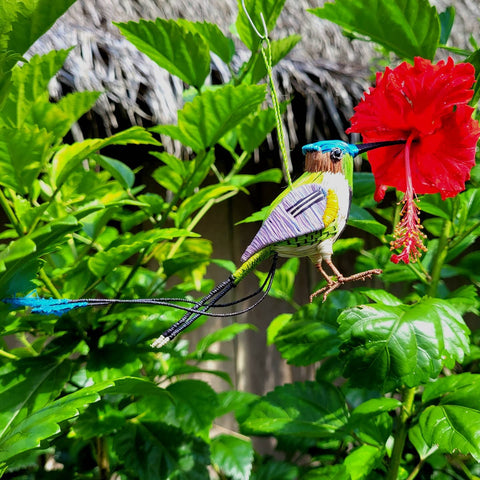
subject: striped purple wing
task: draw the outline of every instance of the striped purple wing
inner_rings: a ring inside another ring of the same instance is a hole
[[[241,261],[243,262],[247,260],[255,253],[267,246],[304,235],[322,230],[324,226],[323,216],[325,211],[327,200],[327,193],[319,184],[307,184],[296,188],[286,195],[265,220],[260,229],[242,256]]]

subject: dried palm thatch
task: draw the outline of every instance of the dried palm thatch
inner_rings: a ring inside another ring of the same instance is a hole
[[[235,20],[237,13],[237,0],[78,0],[50,31],[31,48],[28,54],[41,53],[51,50],[75,46],[59,76],[51,84],[52,97],[58,98],[66,91],[96,90],[105,92],[96,104],[95,111],[100,117],[107,134],[118,127],[119,110],[126,115],[130,124],[167,124],[175,122],[177,110],[182,106],[183,82],[161,69],[123,38],[112,22],[128,20],[183,17],[192,20],[205,20],[217,23],[225,33]],[[351,115],[353,107],[368,86],[372,62],[377,54],[370,43],[346,39],[336,25],[307,13],[306,9],[324,4],[323,0],[287,0],[274,37],[299,32],[304,39],[275,70],[278,85],[284,98],[297,97],[302,104],[301,114],[289,105],[286,117],[288,136],[291,148],[297,143],[297,131],[306,140],[328,137],[344,137],[345,123]],[[470,33],[479,38],[480,4],[475,0],[457,0],[457,16],[452,36],[456,46],[465,47]],[[230,75],[228,70],[218,58],[213,58],[213,68],[222,81],[228,81]],[[237,58],[238,66],[247,57],[248,52],[240,50]],[[434,1],[440,12],[448,5],[447,0]]]

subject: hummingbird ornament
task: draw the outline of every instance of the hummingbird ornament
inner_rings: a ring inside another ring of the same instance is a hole
[[[42,298],[30,296],[5,299],[6,302],[18,307],[31,307],[33,313],[61,315],[75,308],[90,306],[103,306],[115,304],[146,304],[168,306],[186,311],[183,317],[169,328],[152,343],[152,347],[160,348],[173,339],[202,315],[223,317],[239,315],[252,309],[265,298],[272,284],[275,273],[277,257],[309,257],[326,281],[326,285],[311,295],[310,300],[321,294],[325,300],[328,294],[348,282],[366,279],[381,273],[380,268],[345,276],[332,263],[333,245],[346,226],[352,198],[353,160],[359,154],[376,148],[405,143],[404,140],[379,142],[356,145],[337,140],[329,140],[305,145],[302,149],[305,159],[305,172],[275,199],[267,211],[264,222],[241,258],[241,265],[230,277],[197,302],[180,298],[118,299],[64,299]],[[244,298],[230,303],[219,304],[220,299],[243,280],[259,263],[270,257],[274,258],[272,265],[264,283],[259,290]],[[254,303],[243,310],[230,313],[211,313],[209,309],[235,305],[262,293],[261,297]],[[328,267],[332,274],[325,272],[324,266]]]

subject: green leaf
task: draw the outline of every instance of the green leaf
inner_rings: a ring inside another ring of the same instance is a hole
[[[141,127],[131,127],[112,136],[102,139],[89,139],[69,145],[66,145],[59,150],[53,159],[52,172],[52,180],[55,186],[61,185],[72,171],[85,159],[99,150],[110,145],[143,144],[161,145],[152,136],[151,134]]]
[[[250,405],[259,398],[259,396],[249,392],[234,390],[225,391],[218,394],[218,400],[219,404],[216,413],[217,418],[230,412],[234,412],[237,417],[240,416],[248,410]]]
[[[475,106],[479,102],[480,98],[480,80],[479,82],[480,76],[480,49],[475,50],[470,56],[465,59],[465,61],[471,63],[475,68],[475,77],[476,81],[474,85],[474,94],[472,99],[469,104]]]
[[[322,307],[317,303],[312,303],[304,306],[295,312],[293,316],[289,319],[275,335],[274,342],[282,357],[286,359],[289,364],[296,365],[308,365],[321,360],[328,356],[337,355],[340,342],[335,327],[322,321]]]
[[[196,193],[185,200],[182,203],[179,207],[175,219],[175,223],[177,227],[181,227],[186,219],[193,213],[205,205],[208,201],[218,201],[227,194],[232,194],[238,191],[237,187],[228,185],[218,184],[216,185],[212,185],[203,188]]]
[[[103,168],[111,173],[111,174],[124,188],[129,189],[133,186],[135,179],[135,175],[131,169],[126,165],[124,163],[109,157],[102,155],[96,155],[95,159]]]
[[[215,160],[215,153],[213,148],[207,152],[201,151],[192,161],[183,161],[176,157],[166,152],[157,153],[156,151],[151,153],[167,165],[156,169],[153,174],[153,178],[161,185],[167,189],[175,193],[181,198],[185,198],[191,196],[204,180]]]
[[[205,179],[209,172],[211,167],[215,161],[215,149],[211,149],[206,152],[200,152],[195,158],[192,162],[191,169],[191,174],[188,178],[188,181],[186,187],[182,193],[184,193],[184,198],[193,194],[195,190],[199,187]]]
[[[302,383],[298,382],[293,384],[286,384],[269,393],[251,407],[248,417],[242,423],[241,427],[251,434],[271,434],[299,436],[317,438],[331,438],[338,429],[346,425],[347,421],[347,411],[345,402],[339,390],[330,384],[322,382],[308,382]]]
[[[476,310],[479,305],[479,299],[477,290],[474,285],[464,285],[453,292],[449,295],[448,300],[451,306],[457,310],[461,316],[468,312],[476,312]]]
[[[275,341],[276,337],[285,325],[287,325],[292,317],[292,314],[286,313],[285,314],[281,314],[276,317],[272,320],[267,328],[267,345],[272,345]]]
[[[30,234],[26,236],[20,241],[19,248],[12,246],[13,251],[16,254],[10,259],[6,256],[0,264],[0,298],[3,298],[30,290],[32,288],[27,288],[39,268],[39,258],[43,255],[51,252],[55,250],[57,246],[65,242],[65,236],[81,228],[74,217],[68,216],[51,222],[38,228]],[[22,256],[18,251],[24,246],[28,255]],[[2,272],[5,267],[5,262],[8,262],[6,269]],[[32,240],[36,246],[33,250]]]
[[[445,10],[439,14],[439,18],[441,27],[441,31],[439,43],[442,45],[446,44],[450,35],[453,25],[455,17],[455,8],[452,6],[448,6]]]
[[[256,28],[261,35],[265,35],[261,15],[262,13],[268,33],[273,29],[280,14],[284,6],[285,0],[245,0],[245,6],[247,11]],[[261,39],[253,29],[243,9],[241,0],[238,0],[238,8],[239,12],[235,26],[241,40],[253,53],[260,47]]]
[[[269,108],[264,110],[261,110],[250,115],[237,127],[237,135],[239,143],[243,150],[249,153],[253,152],[257,148],[265,141],[266,137],[272,130],[275,126],[275,122],[276,122],[274,109]]]
[[[465,373],[439,378],[434,382],[427,384],[422,395],[422,402],[427,403],[438,398],[457,392],[466,392],[468,395],[479,388],[480,376],[467,372]]]
[[[99,384],[81,389],[74,393],[68,394],[57,400],[47,404],[43,407],[34,411],[30,411],[28,415],[24,417],[19,421],[2,427],[0,434],[0,461],[5,461],[19,454],[39,447],[41,442],[60,432],[59,424],[65,420],[78,416],[81,410],[91,403],[98,401],[100,397],[98,392],[112,385],[112,381]]]
[[[262,103],[265,98],[265,86],[251,85],[242,85],[238,86],[226,85],[214,90],[209,90],[195,97],[192,101],[187,103],[178,113],[178,126],[158,126],[150,129],[161,134],[166,134],[180,141],[185,145],[192,147],[194,151],[199,152],[213,146],[228,132],[234,128]]]
[[[382,289],[370,289],[368,290],[362,290],[362,294],[367,296],[368,298],[376,303],[381,303],[385,305],[398,306],[403,304],[403,302],[392,294]]]
[[[347,224],[356,227],[376,236],[382,236],[386,231],[386,227],[382,224],[374,219],[374,218],[368,211],[363,208],[358,206],[354,203],[352,203]]]
[[[282,462],[270,458],[266,462],[256,467],[254,472],[252,472],[251,480],[294,480],[299,478],[298,467],[288,462]],[[306,477],[302,475],[302,479],[306,479]]]
[[[113,452],[120,461],[120,467],[126,478],[140,478],[144,480],[172,479],[179,480],[209,480],[207,466],[210,462],[209,447],[203,440],[191,434],[187,434],[179,428],[165,424],[157,420],[143,422],[141,418],[135,422],[125,422],[124,428],[111,437]]]
[[[440,450],[447,453],[454,453],[471,454],[477,462],[480,461],[480,410],[478,407],[478,394],[480,391],[477,387],[476,396],[477,404],[473,406],[474,402],[470,400],[467,405],[460,402],[447,403],[436,406],[430,406],[420,415],[420,426],[422,434],[429,446],[437,445]]]
[[[230,273],[234,273],[237,269],[237,268],[234,262],[230,260],[220,259],[211,259],[211,262],[216,265],[217,265],[226,270]]]
[[[159,385],[152,381],[145,378],[133,377],[125,377],[116,379],[113,386],[104,389],[102,393],[114,395],[143,396],[151,396],[158,397],[156,396],[171,398],[170,394],[164,389],[159,387]]]
[[[49,149],[53,141],[53,137],[51,133],[39,128],[35,126],[24,126],[19,128],[0,127],[0,167],[2,174],[0,177],[0,184],[8,188],[10,188],[23,195],[28,195],[32,193],[32,184],[44,167],[48,158],[49,153]]]
[[[17,2],[17,15],[11,24],[10,28],[7,50],[13,51],[21,54],[25,53],[32,44],[49,29],[58,18],[73,4],[75,0],[33,0],[26,2]]]
[[[351,480],[362,480],[366,479],[372,470],[379,466],[384,455],[383,449],[370,445],[362,445],[347,456],[344,462],[347,471],[350,475]]]
[[[366,401],[357,406],[352,413],[352,418],[353,416],[364,415],[371,416],[378,415],[385,412],[389,412],[397,408],[402,408],[402,403],[398,400],[394,398],[383,398],[374,398]]]
[[[116,343],[105,345],[99,348],[91,348],[86,368],[88,376],[96,383],[107,380],[112,380],[131,375],[135,375],[142,369],[142,362],[138,356],[138,352],[128,345]]]
[[[270,206],[268,205],[264,207],[261,210],[254,213],[248,217],[236,223],[236,225],[238,225],[244,223],[262,222],[264,221],[268,211],[270,210]]]
[[[175,403],[174,411],[167,415],[163,420],[167,421],[169,418],[172,423],[177,423],[185,432],[200,435],[203,430],[205,438],[208,438],[208,432],[216,415],[216,409],[218,405],[217,395],[211,387],[205,382],[198,380],[180,380],[168,386],[167,390],[171,395]]]
[[[167,166],[163,166],[158,168],[153,172],[152,177],[161,186],[177,195],[182,196],[184,191],[183,186],[184,186],[183,179],[176,171],[171,168]]]
[[[322,7],[308,10],[309,12],[338,24],[348,32],[357,33],[367,37],[403,58],[412,59],[416,56],[433,59],[440,36],[440,23],[435,7],[430,5],[428,0],[338,0],[334,3],[327,3]]]
[[[12,72],[11,87],[2,112],[1,122],[8,126],[13,126],[20,127],[28,116],[31,116],[32,105],[37,103],[45,105],[49,103],[48,83],[63,65],[70,50],[60,50],[58,51],[52,51],[42,56],[38,55],[33,56],[28,63],[15,67]]]
[[[9,243],[7,247],[0,253],[0,270],[4,271],[6,269],[5,264],[14,261],[25,258],[27,256],[36,251],[36,245],[34,241],[30,238],[26,237],[20,237],[20,238]]]
[[[124,239],[124,243],[99,252],[88,259],[88,267],[93,274],[100,278],[104,277],[119,265],[136,253],[156,242],[163,240],[169,240],[180,237],[189,236],[199,236],[186,230],[171,228],[158,230],[151,230],[147,232],[142,232]]]
[[[251,84],[256,84],[267,76],[267,70],[263,56],[260,52],[253,55],[253,62],[251,60],[242,65],[241,69],[248,68],[248,70],[242,78],[242,83]],[[301,39],[301,35],[294,34],[281,39],[271,41],[270,45],[271,47],[271,65],[272,67],[281,61],[297,44]],[[284,102],[281,106],[285,106]]]
[[[402,407],[402,403],[398,400],[391,398],[386,398],[375,398],[367,400],[356,407],[351,414],[349,421],[349,431],[354,431],[358,437],[362,439],[365,443],[377,445],[383,447],[388,438],[392,433],[393,422],[389,412]]]
[[[2,367],[2,381],[0,387],[0,399],[2,403],[2,409],[0,413],[0,444],[13,428],[27,418],[31,412],[38,410],[54,400],[61,391],[71,372],[71,364],[67,361],[60,361],[52,357],[43,357],[39,356],[35,358],[28,358],[17,361],[7,367]]]
[[[376,189],[374,175],[370,172],[353,172],[353,197],[354,201],[358,206],[363,207],[373,207],[377,204],[374,200],[374,193]]]
[[[207,43],[210,50],[217,55],[226,63],[230,63],[235,52],[235,47],[233,41],[225,36],[216,24],[205,22],[193,22],[183,19],[178,19],[177,23],[195,33],[197,33],[202,36]]]
[[[193,353],[194,356],[198,355],[208,350],[214,343],[221,342],[229,341],[236,337],[240,333],[248,329],[255,329],[254,325],[246,324],[234,323],[208,334],[199,341]]]
[[[432,195],[425,195],[421,197],[418,203],[419,208],[423,211],[448,220],[452,219],[454,206],[451,198],[448,198],[442,201],[440,194],[436,194]]]
[[[469,350],[468,330],[461,316],[445,300],[426,298],[411,306],[394,306],[379,304],[365,305],[346,310],[340,316],[338,320],[340,324],[339,333],[344,343],[340,346],[346,360],[345,374],[357,385],[389,391],[403,385],[414,387],[436,377],[445,364],[452,367],[456,359],[461,362],[464,356]]]
[[[220,435],[212,439],[210,448],[213,463],[225,474],[234,480],[248,480],[250,477],[253,459],[253,448],[250,440],[245,439],[228,435]]]
[[[100,95],[100,92],[92,92],[86,91],[68,94],[60,99],[57,103],[50,103],[46,97],[45,101],[38,101],[32,105],[29,115],[26,119],[27,122],[36,124],[50,131],[58,143],[68,133],[74,123],[78,121],[82,116],[92,108]]]
[[[429,446],[423,435],[419,424],[415,424],[414,426],[409,428],[408,433],[408,437],[410,441],[413,445],[417,451],[421,460],[424,460],[438,450],[438,445]]]
[[[154,421],[161,418],[164,423],[180,428],[186,433],[193,434],[207,440],[216,412],[218,404],[217,395],[207,383],[199,380],[179,380],[169,385],[165,390],[168,395],[145,395],[135,403],[135,408],[145,421]],[[201,369],[194,369],[190,371],[187,364],[185,369],[180,368],[178,374],[187,373],[203,372]]]
[[[151,58],[157,64],[185,82],[200,90],[210,70],[210,59],[209,46],[203,37],[180,22],[158,18],[154,21],[148,21],[141,19],[138,23],[131,21],[127,23],[114,23],[125,37],[142,52]]]
[[[244,188],[250,186],[254,184],[266,182],[280,183],[283,177],[281,170],[276,168],[266,170],[255,175],[235,175],[230,179],[229,183],[236,186],[240,188]]]
[[[302,476],[302,480],[351,480],[350,474],[348,473],[345,465],[341,464],[342,465],[328,465],[323,467],[317,468],[308,472],[305,476]]]

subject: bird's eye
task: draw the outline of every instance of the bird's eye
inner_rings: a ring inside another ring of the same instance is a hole
[[[343,156],[343,152],[340,148],[336,147],[334,148],[332,148],[330,152],[330,158],[332,162],[336,163],[341,160]]]

